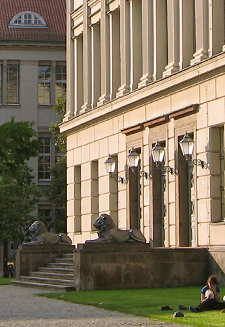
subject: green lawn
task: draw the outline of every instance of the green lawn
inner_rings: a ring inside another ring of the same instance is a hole
[[[0,285],[9,285],[11,283],[12,279],[13,278],[0,278]]]
[[[225,313],[221,313],[220,311],[209,311],[201,313],[193,313],[188,310],[181,311],[184,313],[184,317],[180,318],[173,318],[173,313],[178,310],[178,305],[182,304],[186,306],[197,305],[200,300],[200,291],[201,287],[183,287],[181,288],[153,289],[112,290],[98,291],[83,291],[63,293],[54,293],[40,294],[43,296],[80,304],[91,305],[107,309],[146,317],[152,320],[157,320],[171,322],[185,325],[203,327],[220,327],[225,326]],[[171,311],[162,311],[161,307],[167,305],[174,309]],[[225,294],[225,288],[221,288],[221,299]]]

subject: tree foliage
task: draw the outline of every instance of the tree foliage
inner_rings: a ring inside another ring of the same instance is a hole
[[[59,117],[59,120],[55,122],[50,125],[50,129],[55,135],[56,140],[56,144],[60,150],[64,153],[66,153],[66,138],[65,134],[61,133],[60,132],[60,127],[59,127],[63,120],[63,116],[65,115],[66,111],[66,100],[65,96],[62,96],[57,99],[57,100],[54,107],[56,113]]]
[[[32,175],[27,163],[30,158],[37,156],[39,148],[38,141],[36,137],[36,132],[32,129],[33,124],[28,122],[16,122],[13,116],[10,121],[0,126],[0,241],[7,241],[11,240],[18,241],[22,240],[24,236],[24,231],[32,219],[31,213],[34,209],[34,206],[40,195],[40,191],[33,181]]]
[[[17,177],[20,172],[20,167],[24,165],[24,163],[32,157],[37,156],[39,147],[39,143],[36,137],[35,139],[36,133],[32,127],[34,123],[26,122],[16,122],[13,116],[10,121],[0,126],[0,174],[3,172],[7,173],[12,176]]]
[[[61,123],[64,115],[66,111],[66,98],[63,96],[58,98],[54,107],[56,112],[59,116],[59,120],[56,122],[51,124],[50,129],[55,135],[56,140],[55,144],[64,155],[59,157],[55,165],[51,171],[51,183],[50,187],[46,190],[46,196],[49,201],[56,206],[55,216],[53,217],[52,222],[46,222],[48,226],[56,232],[66,232],[66,138],[65,134],[61,133],[59,126]]]
[[[12,240],[16,241],[20,243],[24,238],[29,225],[33,222],[34,218],[31,213],[35,209],[35,205],[41,193],[38,187],[33,181],[33,179],[30,173],[30,169],[25,164],[20,167],[20,175],[17,179],[9,175],[8,172],[3,172],[0,176],[0,239],[3,241],[8,240],[6,241]]]

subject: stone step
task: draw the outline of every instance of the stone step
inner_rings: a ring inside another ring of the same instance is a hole
[[[66,272],[61,273],[57,273],[45,271],[37,271],[35,272],[29,272],[29,276],[33,277],[46,278],[61,279],[65,279],[73,281],[73,277],[74,277],[72,272],[70,273],[64,273]]]
[[[53,263],[48,263],[47,266],[49,268],[54,268],[69,269],[73,269],[73,262],[72,264],[66,263],[60,262],[62,263],[58,262],[59,263],[51,262]]]
[[[73,291],[76,290],[73,284],[73,254],[68,254],[58,258],[54,258],[52,262],[47,264],[45,267],[39,267],[35,272],[29,272],[29,276],[20,276],[20,280],[12,281],[12,284],[18,286],[32,287],[36,287],[61,292]]]
[[[48,284],[61,285],[72,286],[70,285],[74,282],[73,281],[65,279],[47,278],[40,277],[26,276],[21,276],[21,281],[29,282],[34,283]]]
[[[21,281],[14,280],[16,281],[12,281],[11,283],[16,286],[30,287],[37,288],[41,288],[45,290],[60,292],[76,291],[76,289],[74,286],[56,285],[52,284],[38,283],[23,281],[19,280]]]
[[[53,262],[51,263],[53,263],[68,264],[73,265],[73,257],[69,258],[54,258]]]
[[[39,272],[55,273],[63,274],[66,273],[66,274],[69,273],[73,273],[73,269],[72,268],[68,269],[69,268],[65,268],[59,267],[61,268],[53,267],[55,268],[49,267],[40,267],[36,270]]]

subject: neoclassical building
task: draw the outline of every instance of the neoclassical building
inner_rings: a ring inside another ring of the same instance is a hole
[[[153,246],[178,247],[202,247],[225,246],[224,148],[225,100],[225,81],[224,0],[67,0],[67,110],[61,130],[67,134],[68,182],[68,233],[74,244],[84,242],[97,236],[92,224],[99,214],[109,212],[120,229],[139,228]],[[134,158],[136,166],[128,164],[130,157]],[[189,155],[181,148],[189,145]],[[106,163],[112,164],[108,173]],[[160,159],[154,158],[159,153]]]

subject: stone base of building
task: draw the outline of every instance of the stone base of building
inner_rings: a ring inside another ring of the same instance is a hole
[[[208,262],[208,249],[204,248],[151,248],[150,244],[136,243],[107,243],[103,244],[89,243],[87,244],[78,244],[77,249],[74,250],[74,283],[77,290],[123,289],[142,288],[175,287],[197,285],[204,285],[209,273],[207,262]]]
[[[217,274],[220,286],[225,286],[225,247],[211,248],[162,248],[152,248],[149,243],[105,243],[101,244],[95,243],[88,243],[84,244],[78,244],[77,247],[70,245],[39,245],[35,246],[27,245],[21,246],[15,251],[16,255],[16,279],[20,281],[20,276],[27,276],[29,271],[35,271],[38,267],[46,265],[55,258],[64,254],[73,253],[74,269],[74,287],[78,290],[124,289],[142,288],[180,287],[184,286],[205,285],[207,279],[210,274]]]

